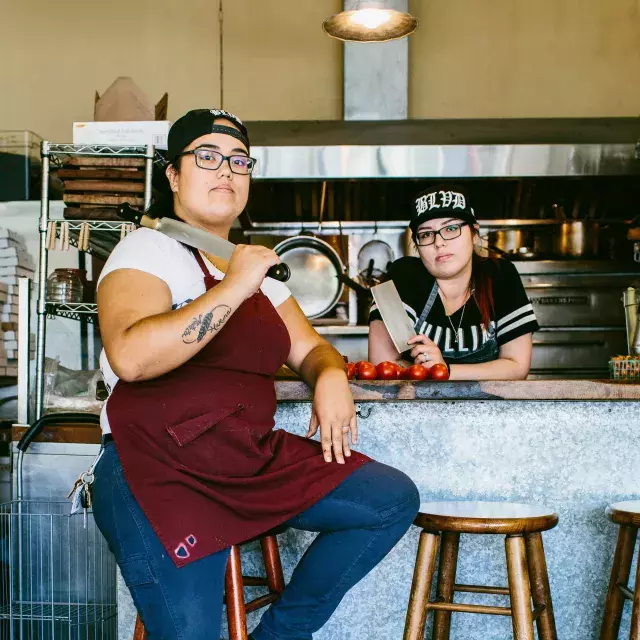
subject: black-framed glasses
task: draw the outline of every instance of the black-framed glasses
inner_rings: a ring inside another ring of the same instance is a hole
[[[459,237],[461,235],[463,227],[470,224],[467,222],[457,223],[449,224],[437,231],[431,230],[420,231],[416,233],[415,239],[418,246],[429,246],[435,243],[436,237],[438,234],[444,241],[452,240]]]
[[[250,175],[254,170],[257,160],[246,155],[236,155],[226,156],[215,150],[204,148],[199,148],[192,150],[183,152],[177,155],[176,158],[187,155],[194,155],[196,164],[199,167],[206,170],[218,170],[226,159],[232,172],[239,175]]]

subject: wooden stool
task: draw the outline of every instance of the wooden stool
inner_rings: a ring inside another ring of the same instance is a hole
[[[640,501],[627,501],[613,504],[606,508],[606,514],[610,520],[620,526],[605,606],[603,621],[599,640],[617,640],[618,636],[625,599],[633,600],[630,639],[640,640],[640,565],[636,575],[635,588],[633,592],[628,588],[628,583],[635,547],[638,530],[640,526]]]
[[[553,528],[558,522],[558,514],[540,507],[518,503],[464,502],[423,503],[413,524],[423,529],[420,538],[403,640],[423,640],[428,610],[434,610],[433,640],[447,640],[450,636],[451,612],[461,612],[511,616],[515,640],[534,640],[533,622],[536,620],[539,640],[557,640],[556,630],[541,532]],[[455,580],[460,533],[479,534],[501,534],[506,536],[505,544],[509,587],[455,584]],[[455,592],[492,594],[510,596],[511,607],[488,606],[473,604],[457,604],[453,602]],[[436,599],[431,602],[430,595],[435,568],[439,537],[441,541]],[[531,605],[532,594],[534,607],[532,612]]]
[[[246,613],[266,606],[277,600],[284,589],[285,585],[276,534],[282,530],[274,530],[264,535],[241,544],[232,546],[226,570],[225,583],[225,598],[229,631],[229,640],[248,640],[248,633],[246,625]],[[266,573],[266,578],[243,576],[240,551],[240,546],[255,540],[260,541]],[[249,602],[245,602],[243,586],[268,586],[268,593]],[[132,640],[145,640],[146,636],[144,625],[138,615]]]

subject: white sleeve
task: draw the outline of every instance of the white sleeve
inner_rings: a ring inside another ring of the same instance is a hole
[[[171,267],[172,262],[169,255],[172,241],[162,234],[154,230],[144,228],[140,228],[128,235],[118,243],[110,255],[99,277],[98,286],[103,278],[110,273],[119,269],[133,269],[145,272],[157,277],[170,285],[172,272]]]
[[[268,277],[262,282],[261,289],[262,293],[267,296],[271,303],[276,308],[288,299],[291,295],[289,288],[283,283],[277,280]]]

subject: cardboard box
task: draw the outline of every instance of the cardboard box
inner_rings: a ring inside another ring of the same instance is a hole
[[[168,133],[171,121],[143,121],[95,122],[73,122],[73,144],[88,144],[93,145],[97,144],[130,146],[144,146],[152,143],[156,148],[166,150]]]
[[[95,96],[94,115],[94,121],[162,121],[167,119],[168,96],[166,92],[154,107],[142,89],[138,87],[131,77],[122,76],[117,78],[101,97],[96,90]]]

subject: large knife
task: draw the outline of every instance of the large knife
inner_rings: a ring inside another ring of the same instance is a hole
[[[407,343],[410,338],[416,335],[413,324],[406,311],[393,281],[390,280],[370,288],[374,299],[389,334],[399,354],[402,354],[411,348]]]
[[[200,229],[194,227],[183,222],[169,218],[152,218],[133,208],[126,202],[118,207],[118,214],[123,220],[158,231],[186,245],[208,252],[228,261],[236,247],[233,243]],[[287,264],[281,263],[271,267],[266,275],[276,280],[284,282],[289,280],[291,272]]]

